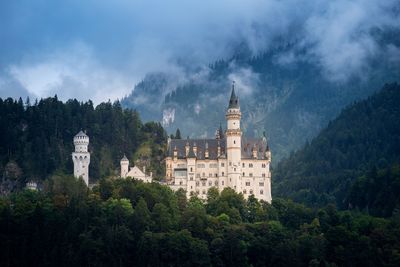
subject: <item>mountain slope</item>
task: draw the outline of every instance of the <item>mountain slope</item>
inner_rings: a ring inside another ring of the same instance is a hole
[[[384,86],[382,90],[367,99],[354,104],[344,109],[338,117],[334,120],[314,139],[302,149],[293,154],[287,159],[282,161],[277,167],[274,173],[274,196],[286,196],[305,203],[323,205],[329,202],[335,202],[343,208],[347,208],[349,204],[348,199],[350,192],[356,189],[351,189],[357,177],[369,171],[375,166],[379,169],[387,168],[400,161],[400,87],[397,83]]]
[[[224,115],[229,96],[230,82],[235,79],[243,116],[243,129],[246,135],[260,137],[265,130],[269,139],[276,163],[283,157],[288,156],[290,152],[301,147],[305,142],[318,134],[320,130],[326,126],[329,121],[336,117],[342,108],[354,101],[368,96],[385,83],[398,82],[399,77],[400,61],[380,55],[371,58],[366,67],[344,80],[336,80],[325,73],[322,67],[308,58],[306,51],[294,61],[284,61],[285,57],[293,52],[294,44],[281,43],[262,54],[255,56],[245,52],[239,52],[230,59],[217,61],[206,68],[202,68],[188,74],[184,82],[172,86],[167,74],[149,74],[142,82],[138,84],[130,95],[122,100],[121,104],[125,107],[137,109],[143,116],[144,120],[153,120],[160,121],[169,133],[174,133],[178,127],[184,136],[199,137],[213,136],[220,123],[225,123]],[[395,38],[392,42],[400,45],[400,41]],[[383,45],[390,41],[385,40]]]

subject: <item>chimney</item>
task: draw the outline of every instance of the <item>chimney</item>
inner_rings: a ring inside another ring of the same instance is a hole
[[[257,151],[256,144],[254,144],[252,151],[252,155],[255,160],[257,157]]]

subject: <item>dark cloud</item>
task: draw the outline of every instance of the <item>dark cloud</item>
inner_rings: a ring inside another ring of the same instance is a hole
[[[25,88],[31,95],[44,96],[58,92],[63,98],[76,97],[80,99],[94,98],[96,102],[124,96],[149,72],[162,71],[184,80],[186,75],[185,66],[201,66],[218,59],[231,56],[237,46],[244,43],[253,54],[268,50],[277,39],[295,43],[292,50],[276,57],[283,64],[288,64],[304,57],[318,65],[334,80],[346,80],[349,75],[362,72],[370,58],[385,50],[395,55],[399,54],[396,44],[379,44],[372,35],[374,31],[400,27],[400,21],[398,13],[399,1],[391,0],[339,0],[335,1],[305,0],[262,0],[230,1],[144,0],[132,1],[124,0],[52,1],[48,0],[36,1],[1,1],[0,6],[0,66],[3,71],[2,80],[12,79]],[[0,91],[2,97],[13,93],[4,87]],[[245,76],[252,77],[249,73],[243,72]]]

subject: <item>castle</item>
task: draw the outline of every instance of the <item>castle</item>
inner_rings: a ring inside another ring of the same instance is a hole
[[[221,191],[225,188],[230,187],[238,193],[242,193],[246,199],[253,194],[257,199],[271,202],[271,174],[270,170],[271,152],[265,137],[256,139],[246,138],[242,135],[240,124],[241,120],[241,114],[239,100],[235,93],[235,88],[233,83],[231,95],[226,113],[227,129],[224,133],[221,125],[214,139],[168,139],[167,155],[165,159],[166,172],[165,181],[168,186],[174,190],[184,189],[188,197],[195,195],[203,199],[207,199],[207,193],[210,188],[214,187]],[[90,153],[88,152],[89,138],[84,132],[80,131],[74,138],[75,152],[71,153],[74,164],[74,177],[82,177],[86,184],[89,185],[89,175]],[[131,177],[147,182],[152,182],[152,172],[148,176],[144,166],[143,171],[136,166],[130,169],[128,160],[125,155],[120,161],[122,178]]]
[[[215,187],[221,191],[228,186],[233,189],[238,193],[242,193],[245,198],[253,194],[257,199],[271,202],[271,174],[270,169],[271,157],[271,153],[265,137],[258,139],[245,138],[242,134],[240,125],[241,115],[239,100],[235,93],[235,88],[233,83],[231,95],[226,113],[227,129],[224,134],[221,125],[218,131],[215,139],[189,139],[185,140],[177,139],[168,140],[168,145],[167,156],[165,160],[166,168],[166,182],[172,189],[177,190],[181,188],[185,190],[188,196],[195,194],[201,198],[206,200],[208,189]]]

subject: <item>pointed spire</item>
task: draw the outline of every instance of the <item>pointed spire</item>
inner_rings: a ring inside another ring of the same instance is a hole
[[[239,102],[238,98],[235,93],[235,81],[233,81],[232,84],[232,90],[230,99],[228,108],[239,108]]]
[[[219,139],[224,139],[224,135],[221,123],[220,122],[219,131]]]
[[[194,152],[193,147],[190,147],[189,152],[187,156],[187,158],[196,158],[196,156]]]
[[[122,157],[121,161],[126,161],[124,162],[129,161],[127,158],[125,154],[124,153],[123,159]]]

